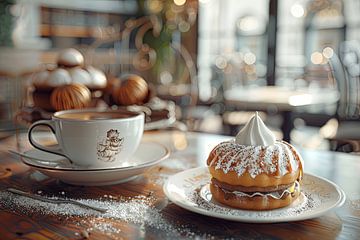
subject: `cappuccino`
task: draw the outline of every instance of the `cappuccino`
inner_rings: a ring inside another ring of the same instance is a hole
[[[88,168],[107,168],[116,167],[131,157],[136,150],[142,138],[144,126],[144,114],[121,110],[82,109],[84,110],[71,110],[56,112],[53,116],[51,120],[41,120],[31,124],[28,134],[29,141],[35,148],[52,153],[64,156],[71,160],[74,164]],[[56,146],[46,146],[39,143],[33,138],[32,133],[35,128],[40,125],[44,125],[50,128],[55,135],[58,143]]]
[[[93,120],[100,120],[115,119],[130,118],[138,115],[140,114],[126,111],[102,111],[96,112],[88,111],[84,111],[82,112],[72,112],[59,114],[55,114],[55,117],[63,119],[76,120],[84,121]]]

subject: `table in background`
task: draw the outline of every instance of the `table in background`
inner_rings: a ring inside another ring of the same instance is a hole
[[[251,88],[237,87],[227,90],[224,94],[225,102],[227,106],[233,106],[240,109],[251,110],[261,110],[268,111],[275,108],[279,112],[280,112],[283,118],[283,122],[281,128],[284,140],[290,142],[290,133],[293,127],[292,113],[298,109],[308,106],[321,105],[326,105],[335,104],[339,98],[339,94],[336,89],[322,88],[311,90],[312,89],[293,90],[282,87],[272,86],[267,86],[263,87],[253,87]]]
[[[161,215],[171,223],[175,229],[180,229],[186,226],[188,230],[194,233],[193,237],[205,238],[266,239],[360,239],[360,156],[341,153],[299,149],[305,161],[305,171],[329,179],[339,185],[348,196],[344,206],[316,219],[296,222],[269,224],[254,224],[234,222],[203,216],[183,209],[168,201],[162,190],[162,184],[167,177],[180,171],[199,166],[204,166],[209,152],[219,142],[229,138],[225,136],[175,131],[146,132],[144,139],[161,142],[168,146],[172,151],[170,158],[150,170],[135,180],[130,182],[111,186],[93,187],[85,187],[68,185],[53,179],[48,179],[37,181],[31,178],[32,170],[7,153],[8,149],[24,150],[29,147],[25,136],[21,135],[18,139],[11,137],[1,141],[0,146],[0,165],[3,170],[0,180],[0,189],[5,189],[9,186],[36,193],[40,190],[45,194],[63,197],[59,192],[66,192],[68,198],[99,199],[105,195],[133,197],[141,195],[146,196],[150,194],[157,199],[155,207],[161,210]],[[67,217],[65,221],[56,216],[37,214],[29,216],[19,211],[6,208],[0,202],[0,239],[10,239],[19,237],[29,239],[57,239],[80,238],[79,233],[87,226],[79,226],[74,223],[81,221],[86,221],[86,217]],[[118,220],[110,219],[106,220],[120,228],[120,232],[110,235],[94,229],[89,236],[94,239],[129,238],[140,238],[161,239],[166,237],[171,239],[175,237],[164,230]]]

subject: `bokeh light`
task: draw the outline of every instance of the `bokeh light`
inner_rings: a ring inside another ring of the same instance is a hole
[[[163,4],[162,1],[158,0],[152,0],[150,1],[146,1],[146,4],[149,10],[153,13],[157,13],[161,12],[163,8]]]
[[[254,31],[254,30],[259,28],[259,22],[257,18],[253,16],[247,16],[242,18],[237,21],[237,27],[242,31],[246,32],[250,31]]]
[[[186,32],[190,30],[190,26],[191,27],[189,23],[185,21],[181,21],[178,26],[180,31],[182,32]]]
[[[298,4],[294,4],[291,8],[291,13],[294,17],[299,18],[303,17],[305,13],[305,11],[302,5]]]
[[[323,57],[322,53],[315,51],[317,52],[313,52],[311,55],[311,62],[314,64],[321,64],[323,61]]]
[[[219,56],[215,59],[215,65],[220,69],[225,69],[227,65],[227,61],[225,57]]]
[[[166,85],[171,83],[173,81],[173,77],[170,72],[165,70],[166,71],[162,71],[160,74],[160,81],[161,83]]]
[[[255,54],[254,54],[250,52],[249,52],[245,54],[244,57],[244,62],[249,65],[251,65],[255,63],[256,62],[256,58]]]
[[[186,2],[186,0],[173,0],[175,4],[175,5],[180,6],[184,5]]]
[[[330,47],[325,47],[322,52],[323,56],[328,59],[329,59],[333,56],[334,52],[334,50]]]

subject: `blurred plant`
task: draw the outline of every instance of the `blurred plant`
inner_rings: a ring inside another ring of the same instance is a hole
[[[170,83],[176,78],[178,82],[183,83],[187,81],[190,73],[186,71],[187,67],[185,62],[179,63],[178,56],[181,44],[181,35],[190,31],[192,25],[196,22],[197,12],[197,1],[189,0],[139,0],[139,15],[148,16],[151,23],[148,29],[152,28],[152,31],[145,31],[141,34],[145,48],[154,49],[156,53],[156,59],[153,68],[154,72],[158,78],[163,84]],[[175,44],[178,48],[174,49]]]
[[[13,46],[12,38],[13,22],[14,16],[11,14],[10,9],[13,4],[14,4],[14,0],[1,0],[0,3],[0,46]]]

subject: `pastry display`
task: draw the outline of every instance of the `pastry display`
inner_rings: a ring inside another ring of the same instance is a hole
[[[82,54],[77,50],[73,48],[69,48],[60,52],[58,56],[57,62],[58,66],[69,68],[68,67],[84,66],[84,58]]]
[[[93,85],[91,77],[89,73],[85,70],[79,67],[75,67],[73,68],[72,68],[68,71],[71,77],[71,82],[75,83],[79,83],[83,84],[87,86],[91,86]]]
[[[68,71],[64,69],[59,68],[52,71],[49,74],[49,75],[48,79],[42,83],[42,84],[54,87],[65,85],[71,83],[72,81],[71,77]]]
[[[92,66],[84,66],[84,58],[82,54],[76,49],[70,48],[71,49],[66,49],[60,52],[57,59],[57,68],[53,69],[46,69],[34,75],[33,80],[33,85],[38,89],[51,90],[56,87],[71,83],[80,83],[86,86],[91,89],[102,89],[106,87],[107,82],[105,74],[100,70]]]
[[[49,77],[50,73],[51,72],[47,70],[45,71],[41,71],[33,75],[32,82],[32,83],[34,86],[38,86],[40,87],[48,84],[46,84],[46,83]]]
[[[50,97],[53,90],[54,89],[47,89],[35,88],[32,93],[32,101],[35,108],[43,109],[43,110],[52,112],[55,110],[50,103]]]
[[[52,92],[50,100],[51,105],[56,111],[74,109],[79,109],[87,107],[90,104],[91,100],[91,95],[90,91],[85,85],[78,83],[70,83],[72,84],[65,85],[57,88]]]
[[[107,79],[104,73],[100,70],[94,67],[90,66],[86,66],[84,69],[89,73],[91,81],[92,86],[97,86],[106,87],[107,83]]]
[[[145,99],[147,98],[149,91],[148,85],[146,81],[141,77],[137,75],[133,74],[129,75],[126,75],[116,82],[114,84],[112,91],[112,95],[113,99],[116,103],[120,105],[124,105],[143,104]]]
[[[115,77],[107,76],[100,70],[92,66],[85,64],[84,57],[78,50],[71,48],[59,52],[55,65],[46,68],[32,76],[32,80],[31,97],[32,95],[31,109],[24,110],[21,115],[26,122],[31,123],[39,118],[51,116],[52,112],[68,109],[75,109],[87,107],[119,108],[123,108],[135,111],[140,111],[145,113],[146,130],[163,128],[169,126],[176,121],[175,112],[175,104],[170,101],[166,101],[156,97],[155,89],[141,76],[134,74],[123,75],[119,78]],[[30,112],[33,108],[34,113]]]
[[[78,50],[71,48],[70,49],[66,49],[60,52],[57,59],[57,66],[54,68],[48,68],[33,75],[32,82],[34,89],[32,96],[34,106],[47,111],[55,111],[63,108],[65,105],[58,103],[53,105],[50,100],[51,96],[58,87],[66,86],[65,89],[71,89],[72,88],[65,85],[76,83],[86,86],[87,89],[93,92],[97,90],[97,96],[99,96],[99,91],[102,95],[102,90],[107,86],[107,79],[104,73],[100,70],[92,66],[84,66],[84,57]],[[67,108],[71,106],[77,108],[77,106],[84,107],[87,103],[88,99],[81,98],[72,103],[66,103]],[[71,96],[75,98],[80,94],[76,94]],[[59,106],[56,109],[55,106]]]
[[[221,203],[235,208],[253,210],[266,210],[280,208],[290,205],[300,194],[300,185],[303,174],[303,161],[297,150],[290,144],[284,141],[276,140],[274,135],[265,125],[257,113],[241,130],[234,139],[220,143],[210,152],[207,161],[208,168],[212,177],[210,186],[210,190],[214,199]]]

